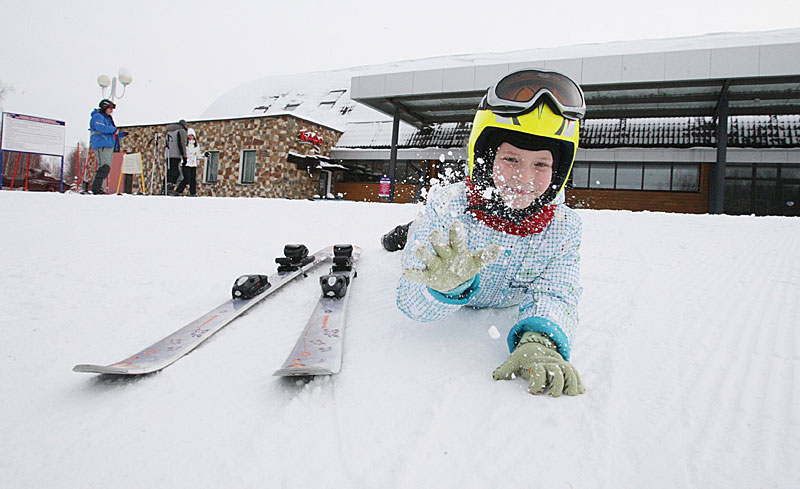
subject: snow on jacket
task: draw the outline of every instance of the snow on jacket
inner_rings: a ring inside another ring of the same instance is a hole
[[[186,166],[193,167],[198,167],[198,156],[200,152],[197,145],[190,141],[186,146],[187,156]]]
[[[475,251],[491,244],[500,245],[504,251],[496,261],[483,268],[465,290],[443,294],[420,284],[401,277],[397,291],[397,305],[410,318],[420,321],[434,321],[448,317],[464,306],[477,308],[519,306],[517,322],[510,332],[508,338],[509,348],[512,352],[524,331],[544,332],[555,341],[563,357],[569,361],[570,348],[578,323],[578,303],[582,290],[579,280],[579,253],[582,231],[581,221],[577,214],[563,203],[563,192],[552,203],[557,204],[553,219],[542,232],[524,236],[512,235],[490,228],[465,211],[467,207],[466,185],[462,182],[431,190],[423,215],[412,224],[402,259],[403,267],[424,268],[423,264],[413,254],[413,250],[422,245],[430,246],[428,238],[433,229],[441,229],[446,235],[450,225],[457,220],[462,221],[467,232],[468,249]]]
[[[167,143],[169,158],[186,158],[186,147],[188,139],[187,130],[184,126],[178,123],[172,123],[167,126]]]
[[[90,144],[91,148],[114,148],[116,142],[114,133],[117,131],[113,118],[96,108],[92,111],[90,121]],[[117,134],[119,138],[126,136],[125,132],[121,131]]]

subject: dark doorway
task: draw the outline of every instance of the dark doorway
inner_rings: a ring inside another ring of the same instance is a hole
[[[800,166],[749,164],[745,165],[730,165],[726,170],[724,212],[731,215],[767,215],[800,216]]]

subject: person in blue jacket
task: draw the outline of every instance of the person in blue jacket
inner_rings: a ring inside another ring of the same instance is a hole
[[[104,194],[104,182],[110,171],[114,150],[119,148],[119,139],[127,134],[117,129],[112,117],[113,110],[117,107],[114,102],[104,98],[91,114],[90,125],[90,145],[97,158],[97,170],[91,185],[91,193],[96,194]]]
[[[571,345],[578,325],[578,303],[582,290],[579,280],[581,221],[577,214],[565,205],[563,191],[577,152],[580,122],[585,114],[585,99],[579,86],[566,75],[548,70],[528,69],[508,74],[487,91],[475,115],[468,147],[468,167],[465,181],[431,189],[422,216],[411,223],[402,260],[404,270],[397,289],[397,305],[407,316],[420,321],[434,321],[450,316],[463,307],[499,307],[518,306],[518,317],[508,334],[509,359],[493,372],[494,380],[526,378],[530,394],[579,395],[585,391],[577,370],[570,362]]]

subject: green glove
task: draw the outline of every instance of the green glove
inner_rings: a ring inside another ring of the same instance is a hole
[[[507,361],[494,371],[493,376],[494,380],[508,380],[519,374],[530,382],[528,389],[531,394],[543,394],[546,390],[552,397],[560,397],[562,393],[572,396],[583,394],[585,390],[582,384],[577,370],[557,352],[556,344],[548,337],[542,333],[525,332],[518,345]]]
[[[414,255],[425,265],[424,269],[409,268],[404,270],[403,276],[408,279],[425,285],[440,292],[446,292],[454,289],[470,280],[486,265],[497,259],[503,250],[499,245],[493,244],[475,252],[469,252],[466,243],[466,231],[462,222],[456,220],[451,226],[449,232],[449,239],[446,239],[440,230],[434,230],[429,237],[431,245],[435,252],[423,245],[414,250]]]

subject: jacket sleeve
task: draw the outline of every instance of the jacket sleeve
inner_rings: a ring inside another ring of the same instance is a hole
[[[185,159],[187,155],[186,149],[188,138],[186,130],[179,130],[178,133],[178,147],[181,157]]]
[[[555,247],[555,255],[546,268],[533,282],[523,302],[520,306],[517,324],[512,328],[508,336],[508,344],[510,352],[515,349],[523,333],[527,331],[532,331],[546,334],[555,341],[562,356],[568,361],[570,357],[570,346],[578,324],[578,302],[582,292],[580,284],[580,246],[582,231],[580,219],[574,212],[570,211],[565,218],[566,231],[561,234]]]
[[[117,128],[112,124],[108,124],[102,114],[93,114],[90,120],[90,126],[92,130],[97,132],[104,133],[112,133],[116,132]]]
[[[422,284],[401,277],[398,284],[396,299],[398,308],[412,319],[425,322],[440,320],[452,314],[466,304],[477,293],[478,279],[471,282],[465,290],[459,290],[457,294],[443,294],[428,288]],[[440,229],[446,232],[450,225],[461,213],[454,212],[450,209],[447,194],[448,188],[440,188],[430,194],[422,216],[417,218],[411,226],[406,246],[403,252],[401,261],[403,270],[407,268],[423,268],[424,264],[414,256],[414,250],[421,246],[430,246],[428,237],[433,230]]]

